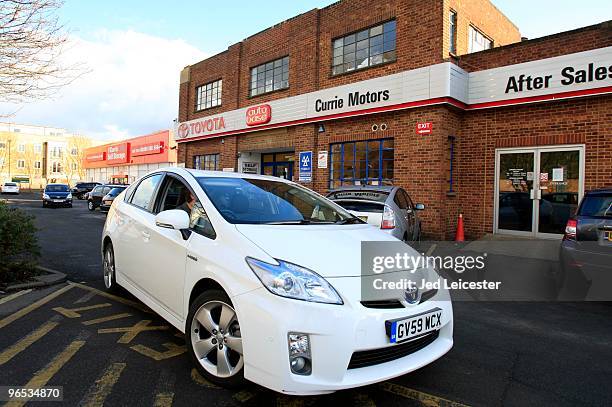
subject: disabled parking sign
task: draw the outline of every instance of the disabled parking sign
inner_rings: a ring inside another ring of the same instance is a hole
[[[299,152],[299,182],[312,182],[312,151],[305,152]]]

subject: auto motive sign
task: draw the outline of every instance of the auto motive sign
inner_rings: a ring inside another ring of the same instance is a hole
[[[154,154],[158,154],[164,151],[164,141],[158,141],[158,142],[136,145],[131,148],[131,156],[140,156]]]
[[[106,160],[108,164],[118,164],[127,163],[129,160],[129,143],[123,143],[109,146],[106,153],[107,160]]]
[[[312,151],[305,152],[299,152],[299,181],[304,182],[312,182]]]
[[[270,105],[266,104],[248,108],[246,111],[246,122],[247,126],[253,126],[265,124],[271,121],[272,115],[272,110]]]

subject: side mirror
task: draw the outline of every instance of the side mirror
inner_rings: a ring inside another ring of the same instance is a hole
[[[190,221],[189,215],[185,211],[181,210],[174,209],[170,210],[163,211],[157,214],[155,218],[155,222],[158,227],[179,230],[188,229]]]
[[[415,209],[419,211],[424,210],[425,210],[425,205],[421,203],[417,203],[416,205],[415,203]]]

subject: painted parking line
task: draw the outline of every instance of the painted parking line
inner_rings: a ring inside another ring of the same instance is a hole
[[[156,350],[140,344],[132,346],[131,349],[145,356],[149,357],[154,360],[159,361],[181,355],[187,351],[186,346],[184,345],[178,345],[174,343],[169,342],[162,345],[168,350],[161,352]]]
[[[82,324],[88,326],[116,320],[132,316],[132,314],[128,313],[120,313],[122,314],[117,314],[99,318],[89,320],[82,322]]]
[[[154,312],[144,305],[145,304],[135,302],[125,298],[117,296],[101,290],[79,283],[73,282],[69,282],[70,286],[81,288],[81,289],[93,292],[101,296],[129,306],[150,314]]]
[[[109,303],[102,303],[93,305],[69,309],[62,307],[56,307],[52,309],[68,318],[79,318],[82,316],[79,312],[108,307],[112,305]]]
[[[66,292],[75,287],[75,286],[69,284],[39,300],[12,314],[0,320],[0,329],[5,327],[11,323],[44,305],[50,301]]]
[[[94,384],[90,388],[79,404],[79,406],[86,407],[96,407],[103,406],[106,399],[119,379],[127,364],[122,362],[117,362],[109,365],[100,378],[98,378]]]
[[[49,320],[17,342],[0,353],[0,366],[6,363],[40,339],[59,325],[59,322]]]
[[[467,405],[423,392],[390,382],[384,382],[379,384],[379,387],[383,390],[398,396],[417,401],[426,406],[455,407],[468,407]]]
[[[143,320],[130,327],[123,327],[100,329],[98,331],[99,334],[114,333],[125,333],[118,339],[117,343],[127,344],[137,337],[139,333],[147,331],[167,330],[170,328],[168,325],[156,326],[148,326],[153,320]]]
[[[168,407],[172,406],[173,401],[174,397],[174,386],[176,378],[174,374],[165,369],[161,371],[155,391],[155,398],[153,404],[154,407]]]
[[[23,295],[28,293],[32,291],[32,289],[26,289],[28,290],[23,290],[12,294],[2,298],[0,298],[0,305],[8,302]]]
[[[53,377],[81,348],[85,344],[86,334],[81,334],[78,339],[73,340],[67,347],[58,354],[43,368],[36,373],[23,387],[28,388],[37,388],[44,387]],[[24,405],[29,400],[24,398],[17,401],[12,401],[5,404],[6,407],[19,407]]]

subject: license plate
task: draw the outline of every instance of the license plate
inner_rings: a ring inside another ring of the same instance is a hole
[[[604,231],[604,239],[612,242],[612,231]]]
[[[366,216],[358,216],[359,219],[365,222],[367,222],[368,217]]]
[[[442,311],[439,307],[435,309],[407,318],[386,321],[386,330],[391,343],[398,343],[404,341],[426,334],[426,333],[440,329],[442,325]]]
[[[64,200],[62,199],[55,199],[52,201],[57,202],[64,202]]]

